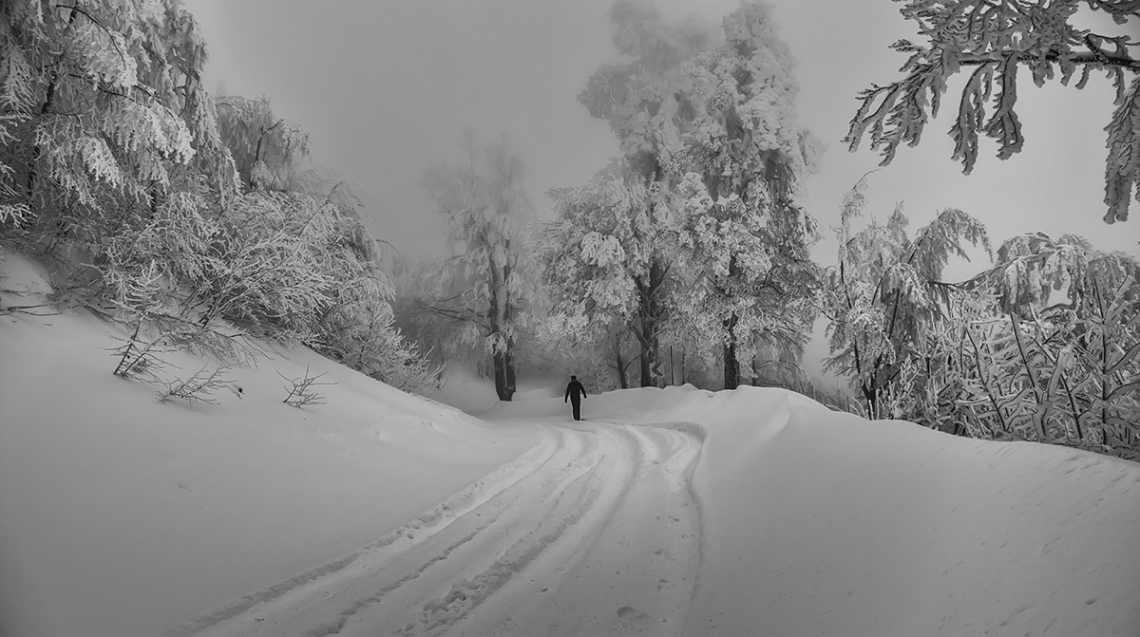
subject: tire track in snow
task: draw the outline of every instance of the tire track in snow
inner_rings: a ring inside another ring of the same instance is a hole
[[[700,452],[700,441],[693,434],[669,429],[590,422],[572,426],[538,425],[544,431],[543,442],[386,536],[343,557],[245,597],[166,633],[170,635],[292,635],[315,637],[330,635],[475,635],[682,634],[699,560],[699,512],[689,491],[689,478]]]
[[[161,634],[162,637],[177,637],[214,633],[205,631],[245,613],[255,606],[276,601],[287,595],[295,597],[298,590],[341,572],[361,558],[378,553],[391,554],[404,550],[424,541],[453,520],[480,506],[493,496],[547,462],[558,448],[558,439],[547,436],[537,445],[515,460],[505,464],[429,509],[418,517],[366,545],[321,565],[244,596],[209,612],[199,615]]]

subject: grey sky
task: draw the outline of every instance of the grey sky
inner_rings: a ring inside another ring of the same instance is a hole
[[[605,122],[591,119],[576,99],[591,73],[602,63],[619,59],[612,45],[607,0],[407,0],[377,1],[187,0],[187,7],[198,17],[211,53],[206,82],[243,96],[269,95],[277,114],[303,125],[311,133],[314,159],[360,185],[366,193],[374,231],[409,255],[440,251],[439,224],[418,182],[426,164],[454,157],[465,125],[489,140],[505,130],[532,171],[528,185],[541,214],[550,215],[549,187],[581,185],[616,152],[617,145]],[[996,145],[985,142],[975,172],[967,178],[951,160],[952,142],[946,135],[957,105],[953,84],[940,117],[929,126],[920,148],[901,148],[893,165],[872,176],[868,209],[883,219],[903,199],[915,229],[945,207],[958,207],[986,222],[995,244],[1022,231],[1082,234],[1100,248],[1140,254],[1140,206],[1134,203],[1130,222],[1108,226],[1103,223],[1104,127],[1111,112],[1112,91],[1108,81],[1096,76],[1082,92],[1052,83],[1038,90],[1024,74],[1019,101],[1026,139],[1023,153],[1003,163],[995,159]],[[890,0],[777,0],[777,20],[798,61],[800,121],[827,145],[819,173],[808,179],[803,202],[825,227],[835,223],[842,194],[879,161],[865,147],[853,155],[839,142],[856,107],[855,94],[873,82],[892,82],[905,57],[887,50],[887,44],[915,33]],[[716,22],[738,4],[735,0],[670,0],[657,3],[670,17],[699,12]],[[834,261],[834,241],[824,241],[815,252],[822,264]],[[963,275],[981,269],[981,265],[958,267]]]

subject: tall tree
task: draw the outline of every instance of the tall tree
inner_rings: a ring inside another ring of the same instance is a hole
[[[615,368],[624,381],[620,332],[627,330],[635,336],[640,347],[641,386],[653,386],[664,378],[656,363],[659,336],[668,311],[668,281],[671,261],[664,256],[676,250],[676,232],[668,222],[670,207],[667,191],[657,188],[649,189],[639,175],[628,170],[621,159],[615,161],[584,187],[551,190],[558,218],[539,235],[538,252],[543,268],[543,279],[550,292],[552,308],[545,330],[557,340],[579,347],[614,346]]]
[[[676,170],[682,150],[682,137],[691,125],[695,113],[685,97],[684,63],[716,43],[716,30],[696,16],[672,24],[647,0],[616,0],[609,16],[617,29],[613,40],[620,53],[633,59],[624,63],[603,65],[591,77],[579,99],[594,117],[606,120],[620,141],[622,175],[606,177],[624,181],[632,191],[644,190],[648,196],[629,198],[638,206],[625,209],[650,252],[636,256],[646,264],[631,271],[638,309],[630,324],[641,346],[641,381],[643,386],[663,385],[665,379],[659,356],[660,336],[667,307],[665,288],[675,252],[655,239],[660,233],[653,226],[667,222],[671,196],[679,176]]]
[[[1126,221],[1133,190],[1140,201],[1140,61],[1134,54],[1136,28],[1140,25],[1140,4],[1133,0],[902,0],[901,15],[916,22],[925,44],[899,40],[890,48],[910,55],[901,70],[905,78],[883,86],[874,84],[859,94],[860,105],[845,140],[853,152],[868,133],[872,147],[883,154],[883,165],[891,163],[899,144],[917,145],[928,121],[937,116],[948,78],[964,68],[972,68],[959,102],[958,114],[948,134],[955,140],[954,158],[968,175],[977,160],[979,132],[999,142],[998,157],[1005,160],[1022,149],[1022,127],[1016,111],[1019,68],[1027,69],[1038,86],[1058,76],[1065,86],[1078,75],[1077,89],[1084,87],[1093,71],[1105,72],[1116,88],[1115,110],[1105,129],[1108,134],[1105,185],[1106,222]],[[1077,27],[1073,21],[1082,4],[1125,27],[1118,36]],[[992,103],[992,111],[987,115],[987,104]]]
[[[515,352],[520,328],[526,318],[528,276],[521,264],[524,256],[523,227],[533,219],[533,206],[522,184],[527,171],[520,157],[512,152],[505,138],[483,148],[469,131],[462,142],[467,161],[459,165],[440,164],[428,170],[424,178],[424,187],[448,223],[450,246],[456,251],[439,274],[437,290],[456,289],[456,293],[446,297],[439,296],[427,302],[433,311],[453,317],[467,325],[466,336],[479,343],[491,355],[497,393],[500,400],[509,401],[515,391]]]
[[[712,324],[723,349],[724,387],[731,389],[739,385],[742,359],[750,367],[752,350],[762,343],[800,350],[815,319],[813,308],[818,285],[818,271],[807,250],[817,237],[814,221],[793,202],[803,178],[814,169],[818,143],[798,125],[794,102],[798,87],[792,72],[794,63],[787,45],[779,38],[770,3],[764,0],[747,0],[723,21],[725,36],[723,45],[702,53],[683,67],[686,75],[684,98],[695,114],[684,137],[683,168],[687,173],[680,188],[685,198],[685,244],[693,251],[692,266],[701,273],[689,308],[716,317]]]

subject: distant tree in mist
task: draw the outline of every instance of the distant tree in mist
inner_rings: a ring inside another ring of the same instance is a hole
[[[882,152],[884,165],[891,163],[900,144],[918,145],[927,122],[938,114],[949,77],[965,69],[972,69],[958,103],[958,112],[948,134],[956,141],[953,159],[962,163],[965,174],[971,172],[978,155],[979,132],[999,142],[998,157],[1005,160],[1022,149],[1024,138],[1016,110],[1019,68],[1027,70],[1038,87],[1057,76],[1065,86],[1077,76],[1076,88],[1083,88],[1094,71],[1106,73],[1116,90],[1113,116],[1106,126],[1108,151],[1105,174],[1105,222],[1126,221],[1132,191],[1140,201],[1140,61],[1135,54],[1137,29],[1140,25],[1140,4],[1132,0],[949,0],[941,2],[905,0],[900,10],[905,18],[917,22],[924,44],[900,39],[890,47],[910,56],[902,68],[904,79],[882,86],[875,84],[859,94],[860,105],[845,140],[854,151],[865,135],[870,137],[871,147]],[[1083,4],[1092,11],[1092,16],[1111,16],[1123,34],[1112,35],[1078,27],[1073,23]]]
[[[524,227],[534,218],[533,206],[522,184],[527,170],[520,157],[511,150],[505,138],[494,144],[482,145],[469,130],[463,139],[464,162],[457,164],[440,163],[424,173],[423,186],[448,224],[448,240],[454,254],[443,262],[434,279],[433,296],[421,298],[423,306],[462,325],[459,336],[467,342],[478,345],[491,357],[497,395],[503,401],[510,401],[516,386],[516,353],[521,327],[527,319],[528,290],[533,279],[525,267]]]
[[[816,238],[814,221],[794,202],[801,181],[814,167],[817,143],[797,124],[794,103],[796,88],[788,46],[779,40],[768,2],[747,0],[722,22],[723,33],[696,18],[669,23],[649,2],[618,0],[611,11],[617,49],[631,61],[601,66],[579,98],[593,116],[607,120],[620,141],[621,157],[587,187],[552,191],[560,216],[547,258],[547,281],[559,289],[562,330],[624,320],[640,343],[642,385],[662,385],[665,381],[660,351],[663,334],[685,334],[683,342],[720,353],[725,388],[736,387],[742,375],[741,361],[751,370],[755,355],[768,355],[774,346],[798,357],[813,319],[819,274],[806,249]]]

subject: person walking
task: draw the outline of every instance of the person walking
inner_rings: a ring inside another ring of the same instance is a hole
[[[581,400],[586,397],[586,393],[582,384],[577,380],[576,376],[572,375],[564,396],[564,403],[568,400],[572,403],[574,421],[581,421],[581,414],[580,410]]]

